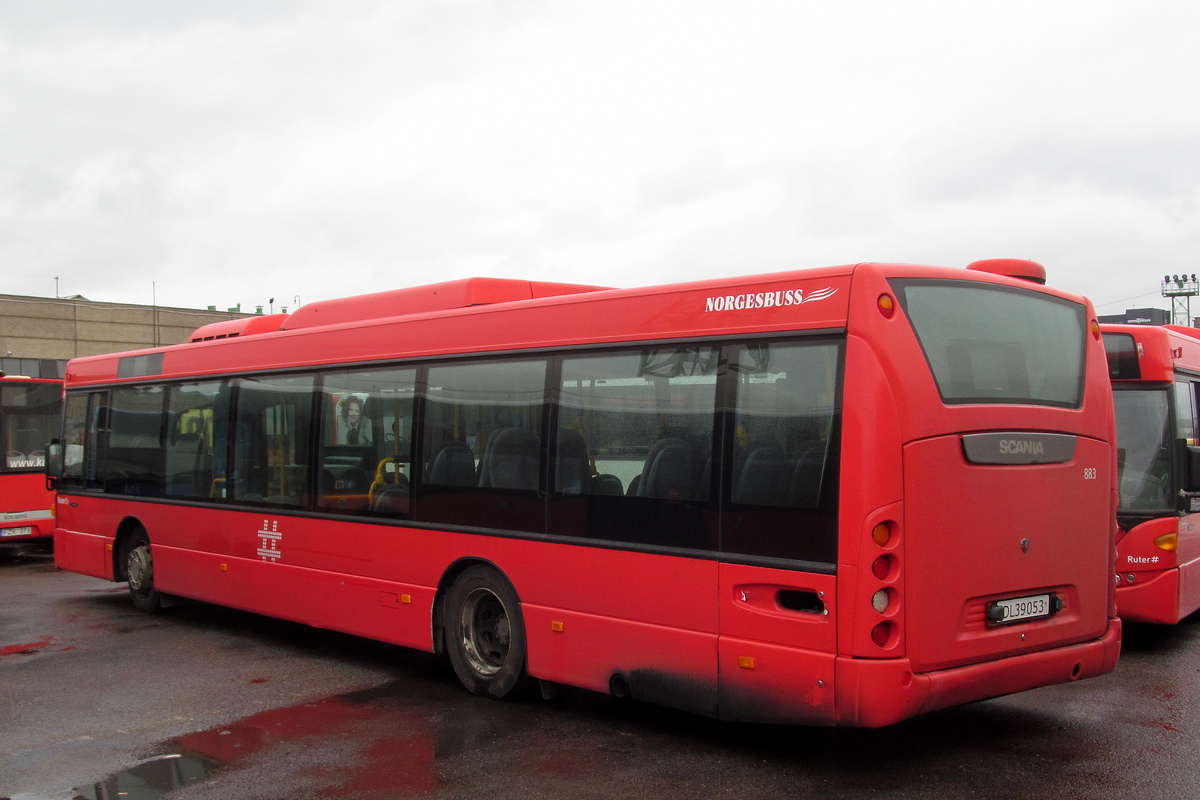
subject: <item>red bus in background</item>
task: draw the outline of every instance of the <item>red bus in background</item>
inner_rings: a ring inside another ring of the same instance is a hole
[[[474,279],[310,304],[247,329],[226,322],[198,330],[189,344],[73,360],[68,366],[63,430],[80,441],[80,457],[47,467],[60,492],[56,561],[63,568],[128,584],[135,605],[153,612],[168,595],[189,597],[447,655],[463,685],[476,694],[506,698],[537,680],[547,695],[563,684],[735,720],[877,727],[950,705],[1102,674],[1114,669],[1121,643],[1113,587],[1116,494],[1111,397],[1098,325],[1089,302],[1021,278],[1045,276],[1033,262],[990,261],[965,269],[865,264],[627,290],[497,279]]]
[[[1128,621],[1174,624],[1200,608],[1200,434],[1197,430],[1197,388],[1200,384],[1200,330],[1182,327],[1103,324],[1102,329],[1112,381],[1117,430],[1120,500],[1118,511],[1117,590],[1119,616]]]
[[[32,543],[51,543],[55,526],[54,515],[54,493],[48,489],[45,474],[45,449],[48,442],[60,435],[63,382],[8,375],[0,372],[0,433],[6,453],[0,468],[0,547],[15,547]]]

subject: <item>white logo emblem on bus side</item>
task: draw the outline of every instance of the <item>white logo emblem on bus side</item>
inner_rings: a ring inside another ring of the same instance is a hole
[[[279,543],[283,535],[277,531],[278,521],[264,520],[262,528],[258,533],[262,545],[257,551],[263,561],[274,562],[281,558],[282,554],[279,548]]]
[[[797,305],[829,298],[837,292],[838,288],[829,287],[806,293],[801,289],[733,295],[711,296],[705,299],[705,312],[737,310],[748,310]]]

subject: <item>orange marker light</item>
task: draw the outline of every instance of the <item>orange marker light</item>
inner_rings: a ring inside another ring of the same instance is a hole
[[[891,536],[891,527],[885,522],[876,525],[872,532],[872,538],[879,546],[886,546],[890,540]]]
[[[881,313],[884,317],[889,319],[893,316],[895,308],[895,301],[889,294],[881,294],[878,299],[878,307]]]
[[[1175,532],[1158,536],[1154,541],[1155,546],[1165,551],[1176,551],[1178,544],[1178,534]]]

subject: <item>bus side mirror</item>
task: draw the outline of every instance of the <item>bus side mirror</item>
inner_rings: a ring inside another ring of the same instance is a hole
[[[1187,456],[1187,470],[1184,479],[1184,490],[1188,492],[1195,492],[1200,491],[1200,447],[1194,446],[1189,446],[1186,448]]]
[[[56,491],[59,479],[63,471],[63,446],[59,440],[54,439],[46,447],[45,473],[46,477],[46,488],[50,491]]]

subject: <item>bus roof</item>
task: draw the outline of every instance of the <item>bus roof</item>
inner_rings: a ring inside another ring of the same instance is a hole
[[[70,384],[93,384],[129,378],[198,376],[348,363],[360,363],[461,353],[469,354],[743,334],[845,329],[849,318],[851,280],[864,267],[884,276],[989,282],[1039,291],[1084,303],[1083,298],[989,271],[895,264],[854,264],[630,289],[605,289],[595,286],[479,278],[311,303],[289,315],[274,315],[217,323],[198,330],[207,334],[186,344],[75,359],[68,363],[67,378]]]

